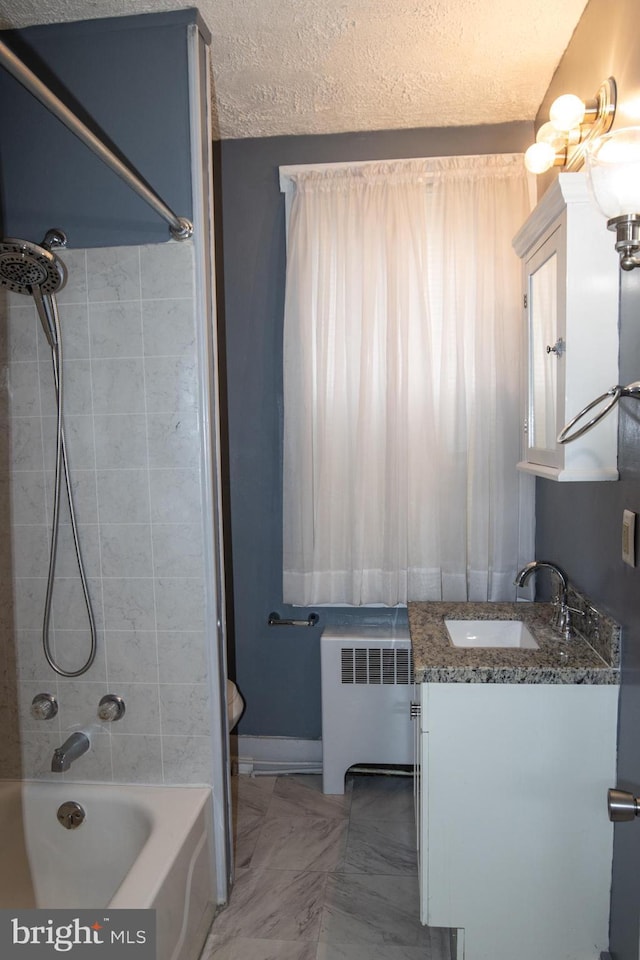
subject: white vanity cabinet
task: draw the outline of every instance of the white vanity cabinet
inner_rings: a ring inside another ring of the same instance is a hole
[[[607,950],[613,829],[607,815],[607,789],[615,783],[615,752],[618,687],[612,685],[566,684],[424,683],[416,686],[420,707],[417,763],[420,769],[418,796],[420,845],[419,858],[421,921],[427,925],[458,929],[457,960],[539,960],[543,957],[571,960],[597,960]]]
[[[606,221],[589,196],[584,173],[560,173],[513,240],[513,247],[523,263],[522,302],[526,328],[526,379],[523,416],[523,458],[517,467],[527,472],[557,480],[617,480],[617,413],[615,409],[584,436],[563,446],[555,440],[565,424],[592,401],[618,383],[618,301],[619,267],[612,234],[606,229]]]

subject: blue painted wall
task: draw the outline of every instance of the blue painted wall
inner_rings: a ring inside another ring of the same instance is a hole
[[[577,585],[623,624],[622,661],[618,742],[618,786],[640,796],[640,575],[640,567],[630,568],[621,561],[622,512],[626,507],[640,514],[640,404],[630,399],[620,404],[619,457],[620,483],[560,484],[541,480],[537,482],[537,555],[557,560]],[[590,0],[541,104],[538,123],[547,119],[549,105],[555,97],[570,90],[585,98],[592,97],[604,78],[613,74],[619,91],[614,129],[638,123],[637,103],[640,96],[640,33],[629,27],[637,13],[637,0]],[[622,823],[615,826],[610,948],[613,960],[638,960],[640,918],[635,888],[640,850],[639,823]],[[640,269],[630,274],[621,273],[620,302],[620,383],[625,384],[640,379]],[[602,796],[602,816],[606,817],[606,795]]]
[[[282,336],[285,270],[285,231],[284,196],[279,192],[278,165],[521,151],[532,141],[532,125],[525,123],[482,127],[391,131],[336,135],[223,141],[220,145],[217,172],[219,178],[224,297],[223,311],[226,363],[229,451],[227,500],[230,510],[230,538],[236,677],[248,705],[238,731],[243,734],[315,739],[321,735],[319,636],[326,623],[406,621],[406,610],[322,608],[317,628],[267,627],[268,614],[275,609],[283,616],[305,617],[308,612],[282,605]]]
[[[208,36],[194,9],[175,13],[79,22],[3,32],[2,39],[79,117],[120,152],[177,215],[192,218],[187,51],[187,26],[194,22]],[[39,242],[48,228],[58,226],[67,232],[70,246],[78,248],[168,241],[168,225],[7,71],[0,68],[0,141],[2,234]]]

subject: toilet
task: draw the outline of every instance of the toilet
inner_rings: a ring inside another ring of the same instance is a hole
[[[237,687],[233,681],[227,679],[226,683],[227,699],[227,714],[229,731],[231,732],[238,722],[244,710],[245,705],[242,697]]]

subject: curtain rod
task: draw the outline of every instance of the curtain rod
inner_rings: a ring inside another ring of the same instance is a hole
[[[177,216],[158,195],[135,173],[114,154],[99,137],[94,134],[7,46],[4,41],[0,40],[0,64],[31,93],[119,177],[169,224],[172,237],[177,240],[189,239],[193,233],[193,226],[188,219]]]
[[[460,163],[466,161],[484,161],[497,158],[504,163],[510,162],[517,166],[523,164],[523,152],[508,151],[499,153],[448,155],[436,155],[396,158],[392,157],[369,160],[362,160],[286,165],[279,166],[279,178],[280,192],[285,193],[294,189],[296,176],[310,172],[320,173],[351,169],[356,170],[364,170],[386,165],[408,164],[422,162],[428,168],[430,163],[435,168],[444,162],[453,161]],[[532,181],[535,184],[535,175]]]

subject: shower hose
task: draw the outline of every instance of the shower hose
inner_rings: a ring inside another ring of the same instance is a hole
[[[88,671],[95,660],[97,645],[95,621],[82,558],[77,526],[66,446],[63,415],[63,360],[61,331],[56,300],[53,294],[44,295],[34,289],[34,299],[51,348],[54,384],[56,397],[56,451],[53,513],[47,585],[43,619],[42,642],[45,657],[52,669],[61,676],[71,678],[80,676]],[[50,624],[57,557],[62,479],[63,474],[65,483],[73,539],[78,568],[90,631],[90,651],[87,661],[77,670],[65,670],[56,661],[51,649],[50,634]]]

